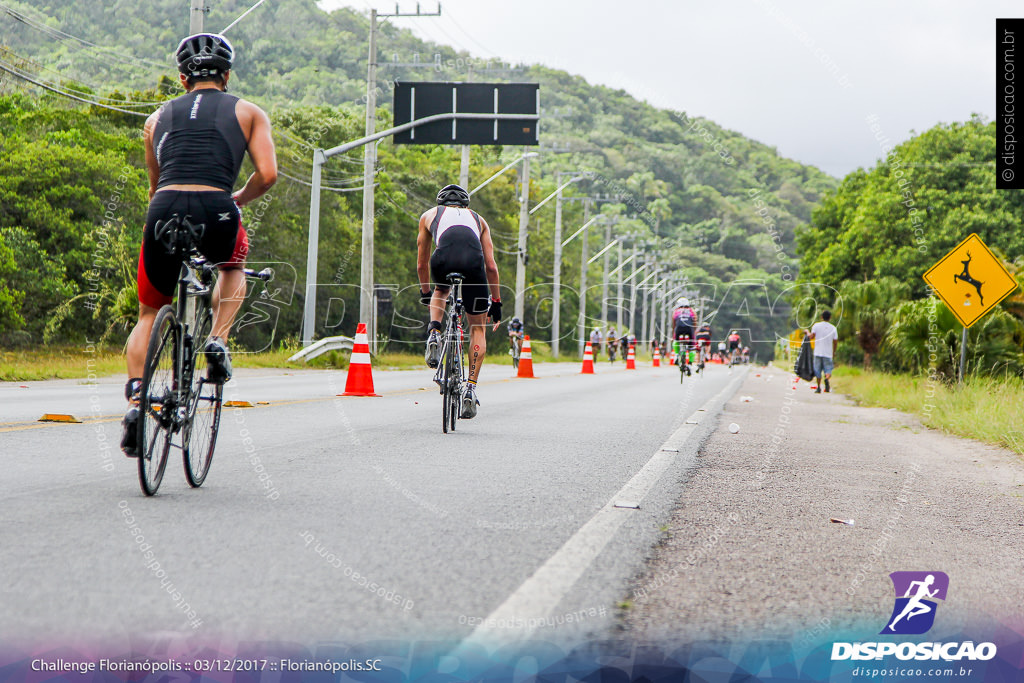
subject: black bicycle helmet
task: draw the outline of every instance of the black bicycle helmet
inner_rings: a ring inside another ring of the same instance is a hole
[[[453,184],[449,184],[442,188],[437,195],[437,205],[451,206],[468,207],[470,202],[470,197],[467,191],[460,186]]]
[[[191,78],[203,78],[221,75],[232,68],[234,53],[232,46],[226,37],[218,34],[201,33],[187,37],[181,41],[176,51],[176,60],[180,72]]]

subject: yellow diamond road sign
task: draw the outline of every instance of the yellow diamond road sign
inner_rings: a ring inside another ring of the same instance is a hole
[[[923,278],[946,304],[964,327],[970,327],[1007,296],[1016,289],[1017,283],[999,260],[976,234],[971,234],[925,273]]]

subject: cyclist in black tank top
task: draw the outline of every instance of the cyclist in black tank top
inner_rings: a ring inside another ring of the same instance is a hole
[[[234,54],[228,39],[216,34],[197,34],[182,40],[175,55],[186,94],[166,104],[146,121],[144,133],[150,199],[138,268],[139,319],[128,341],[126,352],[129,380],[125,391],[130,404],[121,445],[127,456],[136,456],[135,427],[138,417],[137,394],[152,326],[160,307],[171,303],[181,264],[155,236],[155,225],[178,216],[203,227],[198,246],[200,253],[221,269],[213,295],[214,320],[211,338],[205,346],[209,380],[223,382],[231,378],[231,362],[226,340],[235,317],[245,297],[244,263],[249,247],[239,208],[264,194],[276,182],[277,168],[269,118],[259,107],[225,92]],[[241,189],[232,192],[247,150],[256,170]]]
[[[247,146],[247,141],[238,121],[235,111],[239,98],[213,88],[195,90],[166,104],[153,130],[154,151],[160,170],[157,190],[175,184],[202,184],[231,192],[239,173]]]

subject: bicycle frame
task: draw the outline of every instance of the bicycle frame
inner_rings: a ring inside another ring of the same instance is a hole
[[[464,308],[462,297],[462,278],[449,275],[450,288],[446,306],[446,324],[443,332],[440,358],[434,380],[438,385],[442,397],[443,431],[447,432],[449,428],[454,429],[455,421],[458,415],[457,406],[465,380],[465,368],[463,360],[464,330],[462,319]]]

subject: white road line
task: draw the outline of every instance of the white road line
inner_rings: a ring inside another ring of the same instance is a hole
[[[472,643],[489,647],[529,638],[536,628],[528,626],[531,621],[539,622],[553,611],[610,541],[632,512],[629,508],[616,507],[616,502],[640,503],[673,462],[678,460],[683,446],[704,416],[715,413],[736,390],[745,377],[746,372],[738,374],[720,391],[690,416],[635,475],[582,527],[474,630],[461,646]],[[695,455],[683,455],[693,460]]]

